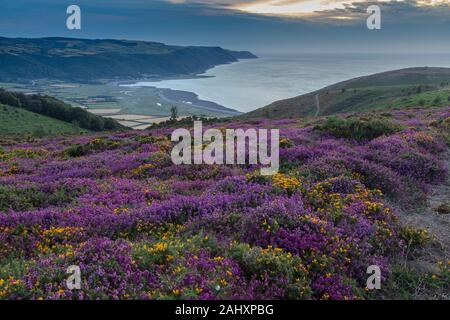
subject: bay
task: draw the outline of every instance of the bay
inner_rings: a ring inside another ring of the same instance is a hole
[[[150,82],[136,82],[130,86],[164,88],[192,92],[198,95],[200,99],[214,102],[223,106],[246,112],[262,107],[278,100],[285,99],[307,93],[344,80],[380,72],[409,67],[450,67],[450,54],[335,54],[327,53],[322,54],[280,55],[274,56],[261,54],[259,59],[243,60],[232,64],[222,65],[213,68],[195,78],[166,80]]]

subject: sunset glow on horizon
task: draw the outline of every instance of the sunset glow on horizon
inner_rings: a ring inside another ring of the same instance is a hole
[[[366,2],[373,4],[374,1],[362,0],[256,0],[258,1],[241,2],[232,6],[233,9],[249,13],[256,14],[282,16],[292,16],[305,17],[320,13],[321,12],[337,10],[352,6],[352,4],[360,4]],[[448,0],[418,0],[414,2],[420,6],[427,6],[450,5]],[[376,2],[382,2],[386,3],[391,2],[409,2],[406,0],[380,0]],[[340,17],[345,20],[345,15]]]
[[[313,0],[291,1],[269,0],[264,0],[262,1],[258,1],[248,4],[241,4],[234,7],[235,9],[251,13],[258,14],[283,15],[289,16],[304,15],[308,15],[318,11],[341,9],[355,1],[351,0],[337,1],[321,1]]]

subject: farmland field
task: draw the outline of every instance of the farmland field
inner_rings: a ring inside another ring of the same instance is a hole
[[[81,107],[86,109],[95,113],[99,112],[107,115],[120,114],[135,114],[147,116],[165,117],[170,116],[170,107],[177,106],[180,115],[215,116],[221,117],[230,115],[229,111],[221,110],[221,106],[207,107],[206,109],[203,104],[209,105],[210,103],[199,101],[195,96],[190,99],[192,101],[186,101],[185,96],[187,93],[165,89],[159,89],[152,87],[123,87],[118,83],[112,82],[108,82],[93,84],[71,83],[67,83],[56,81],[47,81],[42,80],[31,83],[24,84],[16,83],[0,83],[0,88],[4,88],[9,90],[27,93],[43,94],[53,96],[75,107]],[[170,91],[170,99],[166,97],[168,91]],[[238,114],[238,112],[233,112],[230,114]]]

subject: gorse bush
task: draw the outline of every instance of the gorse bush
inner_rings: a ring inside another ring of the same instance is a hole
[[[70,157],[80,157],[88,154],[93,151],[100,151],[111,150],[117,148],[121,143],[107,139],[98,138],[93,140],[86,144],[76,144],[67,148],[65,151],[65,154]]]
[[[431,240],[431,238],[427,230],[423,229],[416,229],[410,226],[404,226],[399,229],[399,237],[405,241],[409,246],[420,246],[425,244]]]
[[[391,134],[395,132],[400,131],[401,127],[385,119],[366,119],[355,117],[347,119],[336,117],[328,117],[323,124],[316,126],[316,130],[327,133],[339,138],[353,139],[358,141],[371,140],[378,137]]]

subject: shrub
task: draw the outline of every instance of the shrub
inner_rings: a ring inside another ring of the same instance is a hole
[[[78,144],[71,146],[65,150],[65,154],[70,157],[80,157],[87,154],[89,151],[89,150],[86,146]]]
[[[38,208],[43,208],[54,205],[60,205],[71,202],[77,194],[77,190],[73,191],[69,191],[66,187],[62,186],[52,190],[50,195],[36,187],[21,188],[6,186],[0,186],[0,211],[6,211],[10,209],[17,211],[32,210]]]
[[[113,141],[109,139],[98,138],[93,140],[87,144],[82,145],[80,144],[76,144],[66,149],[64,153],[70,157],[80,157],[88,154],[92,151],[100,151],[111,150],[117,148],[120,144],[119,142]]]
[[[441,214],[450,214],[450,203],[444,203],[440,204],[437,208],[436,211]]]
[[[441,97],[437,96],[433,101],[434,104],[438,105],[441,101],[442,100]]]
[[[251,247],[247,244],[234,244],[231,248],[230,253],[231,257],[237,261],[247,276],[265,279],[266,285],[268,284],[273,288],[278,288],[280,292],[284,292],[284,298],[293,299],[308,299],[311,295],[311,290],[306,268],[299,257],[286,252],[279,248],[275,248],[269,247],[265,249],[258,247]],[[268,288],[260,288],[264,291]],[[264,296],[259,297],[264,299]]]
[[[403,240],[410,246],[414,247],[418,246],[422,246],[428,243],[431,239],[431,238],[427,230],[423,229],[417,229],[409,226],[405,226],[400,228],[399,233],[399,237]]]
[[[331,117],[326,119],[325,123],[316,127],[315,129],[332,135],[339,138],[353,139],[358,141],[371,140],[378,137],[391,134],[400,130],[400,126],[393,123],[385,119],[365,119],[354,117],[348,119],[344,119],[336,117]]]

